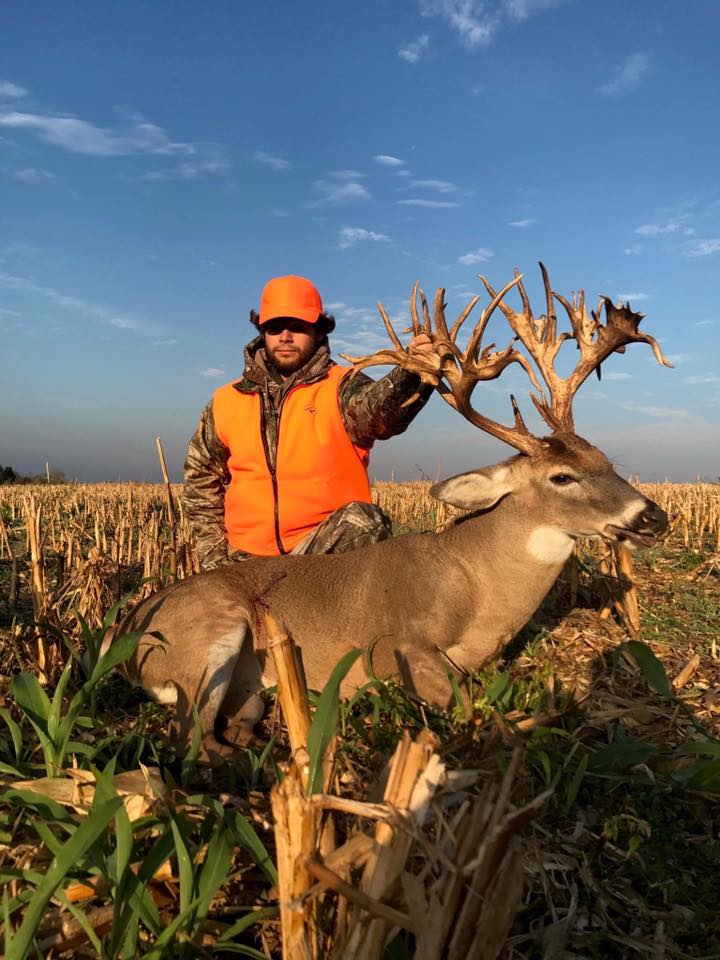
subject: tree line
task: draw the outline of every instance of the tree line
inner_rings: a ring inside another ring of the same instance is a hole
[[[35,484],[48,482],[48,475],[44,474],[23,475],[14,470],[11,466],[4,466],[0,465],[0,485],[5,484]],[[67,477],[62,471],[52,470],[49,473],[49,483],[67,483]]]

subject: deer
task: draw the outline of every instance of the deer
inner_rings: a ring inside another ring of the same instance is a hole
[[[302,651],[308,686],[321,690],[339,659],[352,648],[372,648],[372,660],[357,658],[340,691],[346,697],[373,676],[397,678],[410,695],[444,710],[453,702],[451,675],[459,681],[499,655],[542,604],[580,538],[600,538],[637,547],[652,545],[667,528],[667,514],[618,475],[605,454],[575,433],[571,401],[581,385],[610,355],[637,341],[650,345],[659,364],[671,367],[654,338],[638,329],[644,316],[603,296],[596,310],[588,311],[582,291],[569,300],[552,290],[545,265],[540,264],[545,292],[545,313],[534,317],[520,272],[498,292],[481,276],[490,299],[462,350],[457,337],[480,297],[474,297],[448,330],[443,289],[437,290],[432,317],[426,297],[415,284],[409,301],[413,334],[428,333],[436,352],[414,356],[402,345],[382,304],[378,307],[393,346],[364,357],[345,357],[357,371],[376,364],[398,364],[434,386],[448,404],[483,432],[503,441],[516,451],[509,459],[437,482],[430,488],[434,498],[469,512],[441,531],[403,535],[342,554],[250,558],[186,578],[151,595],[124,618],[114,634],[141,631],[138,647],[124,667],[127,678],[160,703],[175,705],[174,738],[180,753],[191,744],[197,712],[201,730],[201,759],[220,764],[249,742],[264,711],[262,691],[276,683],[263,616],[268,612],[283,622]],[[511,394],[514,424],[509,427],[480,414],[470,402],[477,383],[496,379],[513,362],[523,368],[531,383],[531,399],[551,433],[543,438],[529,431]],[[483,333],[498,308],[513,332],[508,348],[482,347]],[[564,378],[554,367],[563,343],[572,340],[579,354],[575,368]],[[569,317],[570,331],[558,333],[557,302]],[[511,308],[505,298],[514,287],[520,295],[520,310]]]

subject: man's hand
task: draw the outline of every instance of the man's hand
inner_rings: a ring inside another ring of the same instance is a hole
[[[434,353],[434,345],[427,333],[423,332],[412,338],[408,346],[408,350],[410,354],[421,355],[426,355]]]
[[[408,354],[420,362],[421,368],[417,372],[422,382],[429,384],[436,387],[440,380],[442,361],[430,336],[423,332],[412,338],[407,349]]]

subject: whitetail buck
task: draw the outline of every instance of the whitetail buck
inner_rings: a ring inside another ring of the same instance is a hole
[[[638,340],[650,344],[659,363],[669,366],[655,340],[637,329],[642,316],[603,297],[596,312],[587,313],[582,293],[571,302],[552,291],[543,265],[546,313],[534,318],[519,274],[498,293],[482,278],[491,298],[463,351],[457,344],[458,332],[479,298],[474,298],[448,332],[444,314],[444,289],[437,292],[432,320],[422,293],[422,323],[417,312],[417,283],[410,301],[414,333],[428,332],[437,353],[409,356],[380,306],[394,348],[355,361],[359,369],[374,363],[399,364],[437,387],[443,398],[474,425],[513,446],[519,453],[499,464],[472,471],[435,484],[430,492],[443,501],[474,512],[440,533],[405,535],[345,554],[251,559],[206,572],[170,586],[145,600],[120,624],[120,631],[141,630],[147,634],[127,667],[128,677],[162,702],[176,704],[178,744],[183,748],[193,731],[193,703],[198,707],[205,756],[225,756],[246,739],[263,712],[260,690],[275,683],[263,629],[263,614],[269,611],[284,621],[302,650],[309,687],[321,689],[340,657],[351,648],[373,646],[373,668],[378,676],[396,675],[415,696],[444,707],[451,699],[448,668],[459,677],[498,655],[533,614],[561,572],[578,538],[594,537],[649,545],[668,525],[665,512],[618,476],[602,452],[575,434],[570,401],[582,383],[609,355]],[[529,432],[512,397],[515,425],[508,428],[477,413],[469,403],[476,382],[494,379],[512,362],[523,366],[537,392],[531,399],[553,433],[542,439]],[[515,335],[506,350],[481,349],[481,338],[492,313],[499,307]],[[553,366],[564,340],[573,340],[580,356],[574,372],[562,379]],[[346,692],[367,680],[361,657],[347,679]],[[557,334],[556,299],[567,312],[573,332]],[[516,313],[502,299],[516,285],[523,307]],[[530,358],[514,348],[519,339]]]

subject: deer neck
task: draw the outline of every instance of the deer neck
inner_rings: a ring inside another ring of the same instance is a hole
[[[491,510],[458,523],[440,535],[444,549],[457,560],[471,581],[473,609],[472,622],[460,644],[474,661],[479,653],[473,648],[481,639],[483,647],[494,646],[491,656],[528,622],[559,575],[574,546],[574,539],[548,525],[531,521],[520,502],[508,496]],[[462,661],[469,657],[457,656]]]

